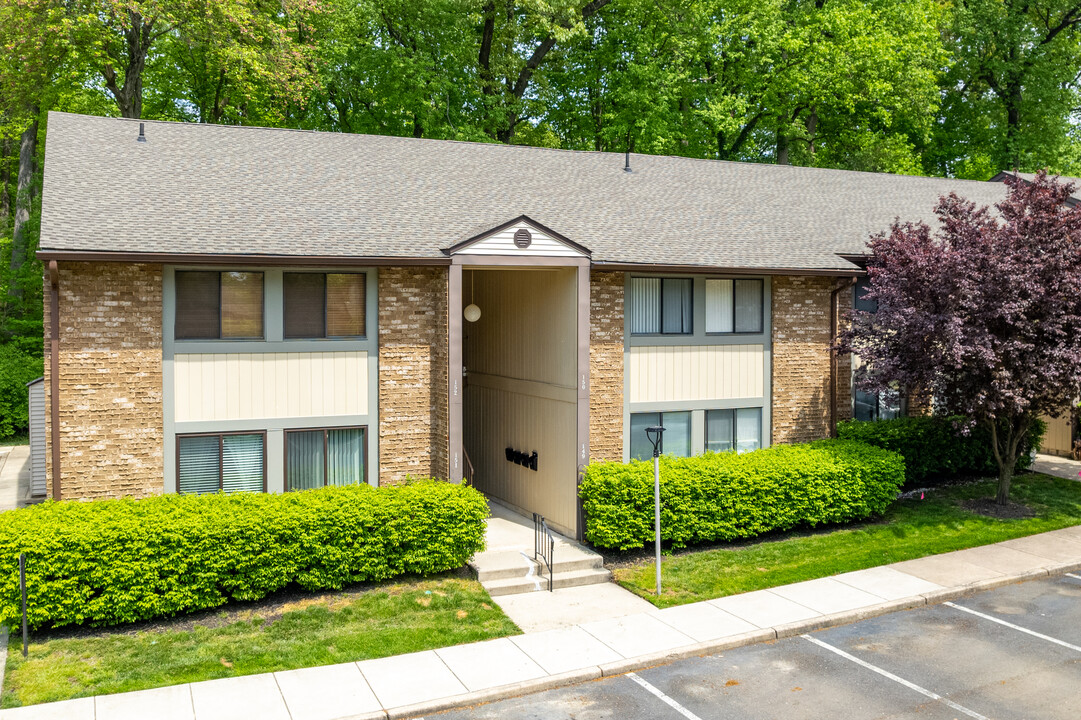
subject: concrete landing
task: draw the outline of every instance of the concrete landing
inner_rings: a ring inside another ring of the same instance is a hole
[[[535,529],[531,520],[496,502],[489,501],[491,516],[487,521],[486,550],[476,555],[469,564],[477,578],[493,598],[548,590],[548,568],[534,560]],[[554,588],[568,588],[609,583],[612,574],[604,566],[600,555],[561,535],[555,533],[555,545],[553,554],[552,583]]]

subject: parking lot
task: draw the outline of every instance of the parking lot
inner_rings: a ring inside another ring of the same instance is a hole
[[[1081,717],[1081,574],[1022,583],[974,595],[954,602],[890,614],[862,622],[665,665],[579,685],[439,714],[439,720],[526,719],[572,718],[576,720],[654,718],[659,720],[782,719],[869,720],[879,718],[1074,720]]]

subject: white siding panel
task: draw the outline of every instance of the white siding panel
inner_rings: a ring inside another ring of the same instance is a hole
[[[368,361],[366,351],[349,352],[279,353],[179,354],[174,357],[175,422],[184,422],[334,415],[364,415],[368,413]]]
[[[666,402],[758,398],[764,395],[763,361],[765,353],[761,344],[747,345],[687,346],[651,346],[630,348],[630,402]]]
[[[29,385],[29,436],[31,471],[31,496],[42,496],[47,494],[45,425],[46,419],[44,382],[39,380]]]
[[[583,257],[584,253],[543,232],[528,224],[521,224],[506,229],[474,243],[460,250],[455,254],[468,255],[511,255],[557,257]],[[513,239],[516,231],[523,228],[529,231],[532,237],[530,246],[524,249],[516,247]]]

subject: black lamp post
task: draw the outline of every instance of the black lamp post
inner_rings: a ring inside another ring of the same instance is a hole
[[[661,595],[661,531],[660,514],[659,457],[663,433],[666,429],[662,426],[650,426],[645,429],[647,436],[653,447],[655,506],[655,547],[656,559],[655,563],[656,577],[656,595]]]

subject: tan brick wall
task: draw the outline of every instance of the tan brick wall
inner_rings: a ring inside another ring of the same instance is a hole
[[[443,267],[381,267],[378,274],[379,356],[379,423],[380,485],[401,483],[408,475],[446,477],[449,473],[448,312],[447,268]]]
[[[832,277],[779,276],[772,279],[772,443],[804,442],[825,437],[829,435],[830,360],[830,318],[829,305]]]
[[[624,344],[624,274],[619,272],[591,272],[590,315],[590,455],[592,460],[621,460],[623,451]]]
[[[59,385],[61,499],[156,495],[163,491],[162,334],[162,266],[153,264],[79,263],[58,262],[60,327]],[[50,286],[45,280],[45,339],[46,439],[51,444],[52,379],[49,365],[50,309]],[[51,445],[47,451],[47,484],[52,497]]]

